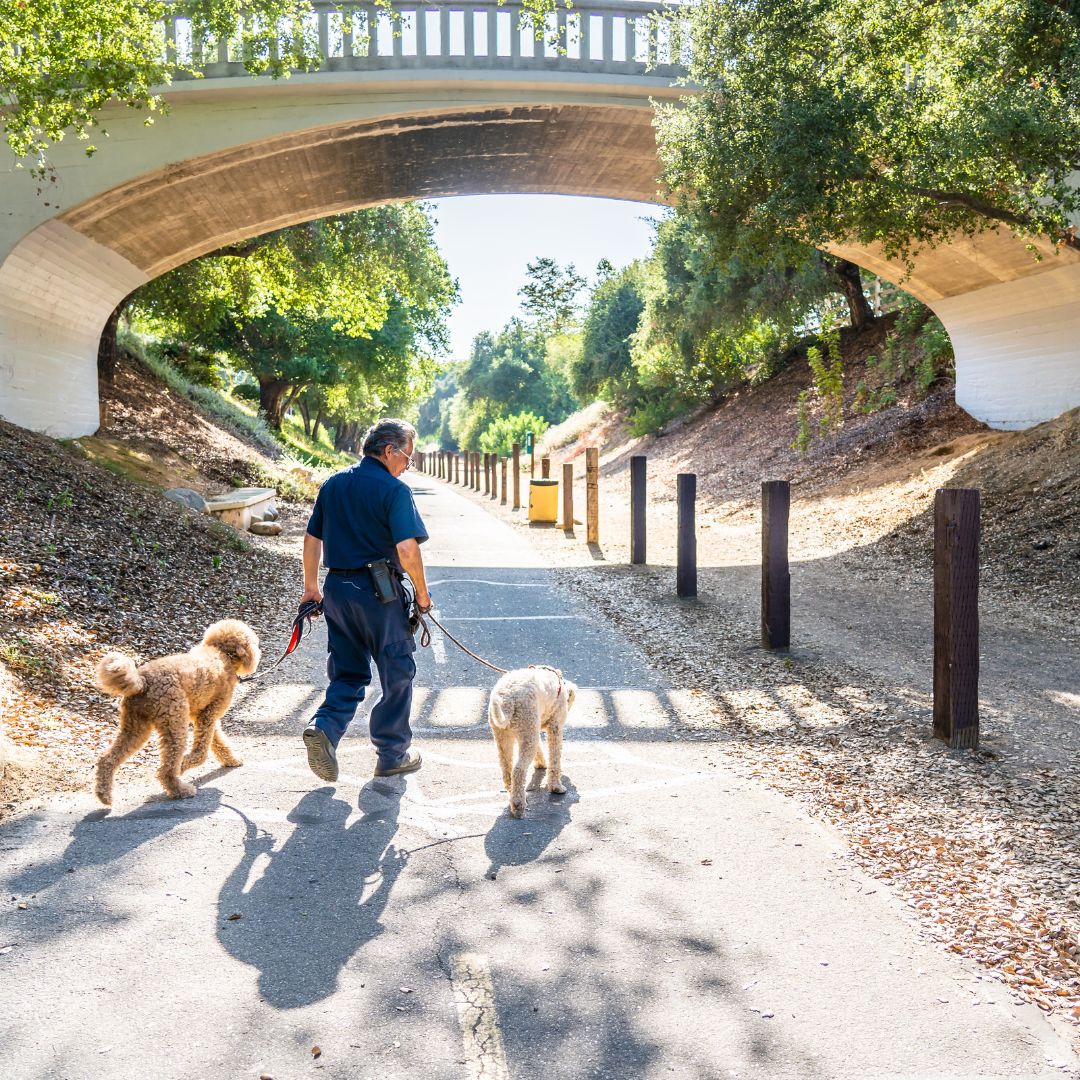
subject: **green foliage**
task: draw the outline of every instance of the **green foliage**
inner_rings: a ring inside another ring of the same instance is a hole
[[[112,99],[147,113],[145,123],[152,124],[154,111],[167,111],[162,98],[153,92],[180,72],[193,73],[198,57],[169,59],[162,23],[166,11],[190,19],[192,42],[229,41],[230,54],[252,73],[283,77],[292,69],[305,70],[319,64],[317,33],[303,18],[311,9],[306,0],[181,0],[167,6],[154,0],[94,0],[89,4],[69,0],[0,0],[0,94],[5,104],[4,126],[7,143],[16,157],[35,157],[35,173],[56,180],[45,156],[48,147],[70,131],[80,140],[89,141],[89,130],[98,124],[100,110]],[[92,155],[97,148],[89,143],[85,152]]]
[[[537,329],[514,318],[499,334],[483,332],[475,337],[469,359],[455,368],[455,380],[459,390],[447,408],[451,436],[458,446],[469,450],[479,445],[479,439],[494,421],[523,413],[553,417],[559,423],[579,406],[571,391],[566,369],[575,359],[578,342],[574,336],[547,338]]]
[[[417,428],[420,439],[435,439],[446,449],[457,449],[443,439],[445,428],[445,436],[449,437],[449,404],[458,390],[454,371],[450,369],[437,376],[434,381],[431,394],[421,402],[418,408]]]
[[[586,279],[577,274],[572,263],[561,269],[554,259],[541,257],[526,266],[528,283],[520,289],[518,295],[522,297],[522,310],[532,318],[534,327],[545,336],[559,335],[575,331],[578,327],[580,309],[576,298],[587,285]]]
[[[537,443],[550,426],[545,419],[530,412],[523,412],[516,415],[499,418],[491,422],[478,440],[479,449],[483,452],[496,454],[501,457],[511,455],[513,442],[518,442],[524,451],[526,433],[531,431]]]
[[[798,326],[821,300],[836,288],[831,275],[815,251],[798,252],[801,262],[752,262],[733,255],[723,259],[687,214],[678,214],[661,221],[643,283],[644,305],[631,349],[636,383],[626,387],[634,405],[634,433],[645,434],[688,408],[718,399],[747,377],[760,382],[782,368],[799,335]]]
[[[1002,223],[1025,236],[1078,246],[1071,223],[1080,207],[1075,175],[1080,159],[1075,129],[1080,106],[1080,23],[1073,5],[1042,0],[958,0],[944,5],[911,0],[718,0],[686,9],[693,21],[691,80],[711,90],[660,110],[657,132],[665,178],[714,249],[752,261],[781,258],[832,242],[880,246],[889,257],[907,261],[921,247]]]
[[[571,363],[569,371],[572,390],[579,400],[586,401],[601,397],[620,405],[633,401],[640,390],[631,355],[632,340],[645,307],[646,265],[636,261],[617,273],[609,264],[602,265],[600,279],[590,295],[585,313],[580,356]]]
[[[200,349],[172,342],[153,342],[147,348],[162,362],[167,364],[189,382],[196,385],[221,389],[224,384],[221,376],[217,369],[217,358]]]
[[[870,356],[866,362],[870,381],[860,381],[857,390],[855,408],[868,413],[896,403],[898,384],[912,379],[917,396],[925,394],[938,378],[954,376],[954,354],[951,341],[942,323],[925,306],[911,298],[906,298],[885,345],[882,357]]]
[[[816,345],[808,348],[808,362],[814,378],[814,385],[820,404],[819,434],[823,437],[833,431],[838,431],[843,425],[843,383],[842,360],[839,343],[839,332],[835,327],[824,331],[819,335],[827,350],[827,357],[822,355],[821,349]]]
[[[431,220],[423,204],[399,204],[360,211],[284,229],[191,262],[149,283],[135,294],[134,307],[143,324],[165,337],[177,354],[197,349],[225,356],[232,365],[253,374],[260,384],[260,407],[272,427],[280,429],[285,410],[304,393],[302,409],[322,423],[332,420],[339,435],[348,426],[351,441],[357,428],[388,409],[400,414],[428,390],[437,368],[434,355],[446,349],[445,315],[457,298],[457,285],[434,245]]]
[[[238,398],[246,401],[258,403],[260,397],[260,391],[257,384],[249,383],[240,383],[233,388],[232,393],[233,398]]]

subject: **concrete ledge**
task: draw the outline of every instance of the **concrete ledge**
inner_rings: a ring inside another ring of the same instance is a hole
[[[243,531],[249,531],[252,521],[264,521],[266,513],[274,511],[273,500],[277,491],[272,488],[247,488],[231,492],[207,502],[206,512]]]

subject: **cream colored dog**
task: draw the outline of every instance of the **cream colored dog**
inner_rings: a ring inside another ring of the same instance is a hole
[[[562,784],[561,763],[562,737],[568,710],[573,704],[577,688],[575,684],[563,678],[561,672],[550,667],[533,666],[505,673],[498,681],[491,692],[489,703],[489,722],[496,742],[504,785],[509,795],[509,810],[514,817],[521,818],[526,810],[526,777],[530,763],[538,770],[547,770],[546,786],[549,792],[559,794],[567,790]],[[547,731],[550,763],[546,766],[540,738],[541,730]],[[516,762],[514,758],[515,743],[517,747]]]

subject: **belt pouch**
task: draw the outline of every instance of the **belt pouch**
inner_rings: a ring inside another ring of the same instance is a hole
[[[386,559],[380,559],[365,564],[373,583],[376,595],[383,604],[390,603],[398,598],[388,563]]]

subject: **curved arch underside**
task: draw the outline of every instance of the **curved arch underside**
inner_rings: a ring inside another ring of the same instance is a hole
[[[147,174],[61,214],[59,221],[109,249],[152,278],[217,247],[299,222],[387,202],[471,194],[516,193],[555,193],[647,201],[655,199],[657,163],[650,108],[555,104],[459,111],[341,124],[307,130],[197,158]]]

